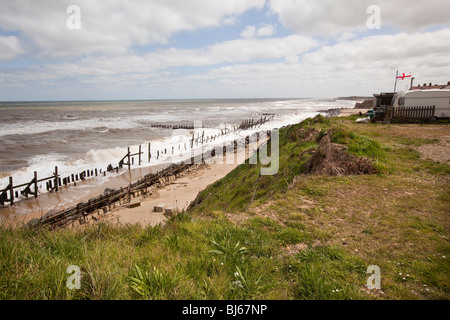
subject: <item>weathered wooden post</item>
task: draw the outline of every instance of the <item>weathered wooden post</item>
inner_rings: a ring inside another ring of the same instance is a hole
[[[149,143],[148,146],[148,162],[150,162],[151,158],[151,143]]]
[[[14,193],[13,182],[13,178],[11,175],[9,178],[9,185],[10,197],[10,201],[11,207],[14,203]]]
[[[131,168],[130,155],[130,148],[129,146],[127,150],[128,150],[127,158],[128,156],[128,170],[132,169]]]
[[[37,171],[34,171],[34,184],[35,198],[37,198],[38,191],[38,187],[37,183],[38,183],[37,175]]]
[[[138,164],[140,167],[141,163],[141,145],[139,145],[139,153],[138,160],[139,164]]]
[[[58,191],[58,168],[59,167],[55,166],[55,170],[54,174],[55,178],[55,189],[57,193]]]

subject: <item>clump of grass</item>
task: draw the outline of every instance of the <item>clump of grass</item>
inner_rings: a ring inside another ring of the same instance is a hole
[[[310,300],[326,300],[364,298],[364,296],[358,289],[364,285],[365,277],[365,268],[364,264],[361,260],[346,254],[339,248],[331,246],[319,246],[302,251],[297,256],[298,262],[295,267],[297,271],[297,281],[294,290],[296,298]]]
[[[350,132],[349,129],[348,129],[343,126],[333,126],[332,130],[331,141],[331,142],[339,144],[347,144],[350,136]]]
[[[179,236],[176,234],[172,234],[172,235],[165,237],[163,241],[170,249],[175,250],[179,248]]]
[[[366,156],[375,159],[384,159],[386,155],[384,151],[378,142],[368,137],[352,133],[354,134],[350,134],[351,139],[348,144],[348,148],[349,152],[354,154],[358,156]]]
[[[239,299],[245,299],[258,298],[268,287],[262,280],[262,275],[256,275],[251,271],[249,271],[249,268],[245,268],[244,272],[236,265],[236,272],[234,272],[235,281],[232,281],[231,284],[232,290],[236,292]]]
[[[214,245],[215,249],[209,250],[209,253],[221,256],[221,260],[226,261],[242,261],[247,251],[247,248],[241,245],[239,240],[235,244],[232,240],[229,233],[227,235],[220,239],[212,239],[211,242]]]
[[[331,123],[330,119],[320,114],[312,118],[308,118],[304,120],[300,123],[300,125],[306,128],[314,126],[317,124],[325,126],[329,126]]]
[[[304,193],[308,195],[317,196],[323,196],[325,195],[325,191],[320,189],[316,187],[305,186],[303,189]]]
[[[138,237],[135,241],[135,245],[138,246],[142,246],[149,242],[153,240],[158,239],[162,236],[163,232],[162,229],[161,224],[159,224],[153,227],[149,225]]]
[[[136,264],[134,271],[134,275],[129,278],[132,290],[140,296],[146,299],[158,300],[163,299],[171,299],[175,298],[175,289],[181,278],[177,273],[170,273],[163,270],[160,270],[154,267],[144,274]]]
[[[287,228],[283,228],[275,234],[276,239],[278,239],[282,245],[295,244],[303,242],[308,239],[306,235],[303,231],[296,228],[290,227],[285,227]]]

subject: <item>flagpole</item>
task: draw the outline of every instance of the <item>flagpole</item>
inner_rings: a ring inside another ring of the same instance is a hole
[[[396,88],[398,75],[398,69],[396,72],[395,82],[394,89],[394,94],[396,92]]]

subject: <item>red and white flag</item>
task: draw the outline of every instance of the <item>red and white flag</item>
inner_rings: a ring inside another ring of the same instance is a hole
[[[402,75],[397,75],[396,79],[405,80],[403,79],[407,78],[411,77],[411,74],[407,74],[403,73]]]

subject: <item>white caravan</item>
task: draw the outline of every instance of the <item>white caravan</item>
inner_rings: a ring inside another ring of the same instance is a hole
[[[450,89],[429,89],[427,90],[410,90],[403,92],[399,92],[394,95],[391,106],[395,108],[400,107],[404,107],[435,106],[435,112],[434,116],[437,118],[450,118]]]

